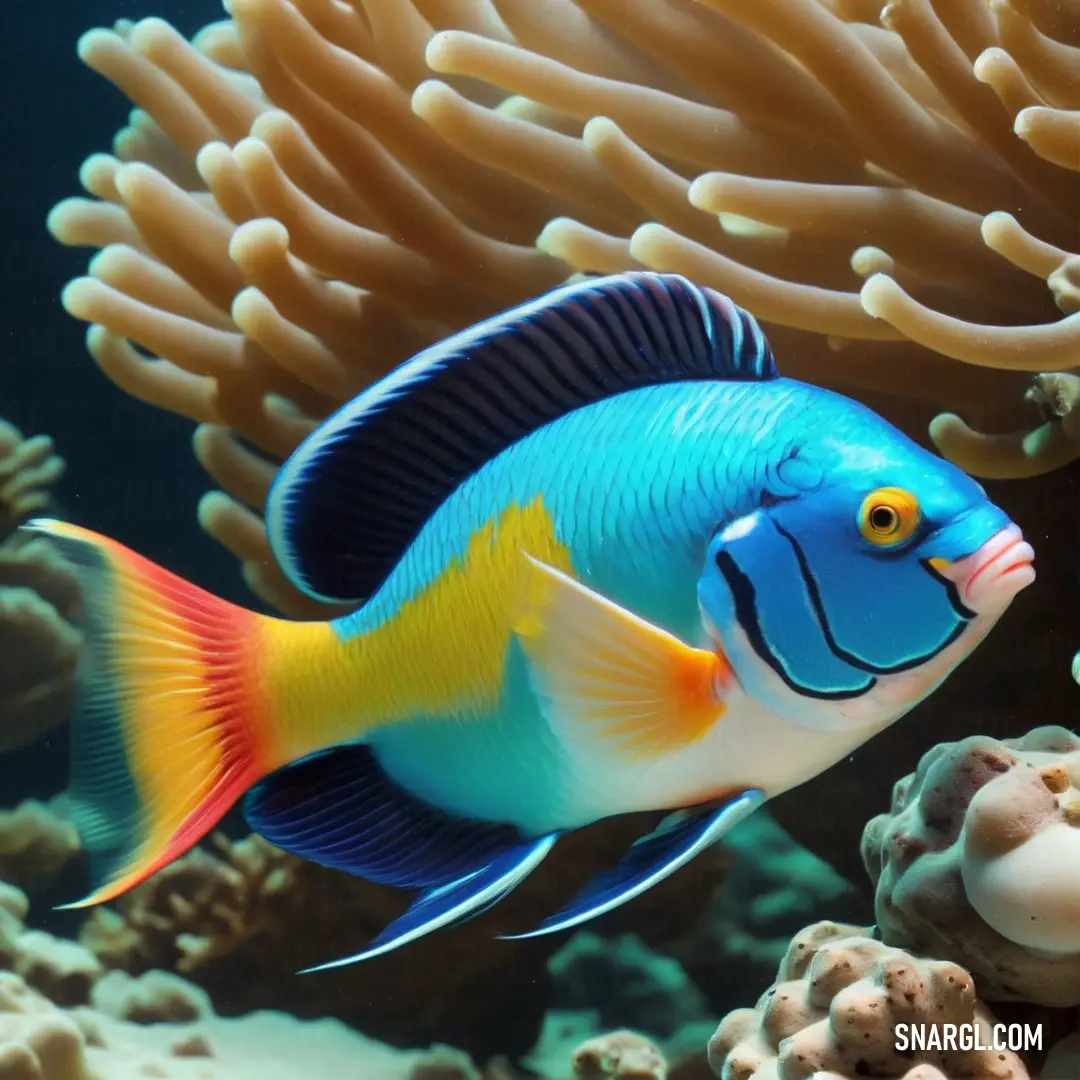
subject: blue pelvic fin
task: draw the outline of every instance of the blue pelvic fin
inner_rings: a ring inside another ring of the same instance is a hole
[[[511,940],[535,937],[568,929],[604,914],[640,895],[690,861],[750,814],[765,801],[764,791],[752,789],[740,792],[718,807],[678,812],[665,818],[655,830],[635,843],[616,867],[595,875],[569,905],[542,922],[539,927],[527,933],[504,936]]]
[[[722,295],[676,275],[632,272],[576,281],[464,330],[417,354],[330,417],[298,447],[278,473],[266,507],[267,533],[276,559],[293,585],[316,599],[357,602],[370,596],[387,576],[436,508],[466,479],[509,446],[570,411],[637,388],[690,380],[764,380],[777,376],[771,350],[754,318]]]
[[[341,967],[376,957],[417,939],[435,930],[459,923],[479,914],[501,900],[538,866],[557,841],[557,835],[547,835],[496,856],[478,870],[454,882],[427,890],[418,897],[406,912],[388,926],[360,953],[305,969],[301,974]]]
[[[245,798],[244,811],[250,827],[274,845],[303,858],[377,883],[409,888],[433,888],[455,883],[492,865],[502,854],[519,849],[523,836],[512,826],[486,823],[452,816],[417,799],[387,776],[370,747],[354,743],[315,754],[272,773],[252,787]]]

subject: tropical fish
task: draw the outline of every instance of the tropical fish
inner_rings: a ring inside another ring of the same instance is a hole
[[[322,965],[329,968],[379,954],[494,905],[538,866],[562,834],[615,814],[670,810],[658,828],[527,936],[564,930],[620,905],[669,875],[771,797],[815,776],[914,707],[969,654],[1032,576],[1033,549],[977,483],[850,399],[781,376],[755,319],[724,296],[674,275],[630,273],[575,282],[448,338],[408,361],[327,419],[283,465],[265,508],[272,551],[292,583],[310,597],[356,605],[351,615],[311,624],[266,617],[219,600],[107,538],[59,521],[35,521],[78,565],[88,585],[85,687],[73,726],[71,803],[98,885],[78,906],[110,900],[154,873],[200,840],[242,795],[249,826],[279,848],[374,881],[421,890],[411,908],[359,954]]]

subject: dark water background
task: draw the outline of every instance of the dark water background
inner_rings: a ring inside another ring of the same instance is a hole
[[[74,51],[80,35],[92,27],[109,27],[118,19],[162,15],[187,35],[223,14],[219,0],[177,4],[164,0],[14,0],[4,5],[5,34],[0,35],[0,99],[3,126],[0,183],[3,211],[3,259],[0,265],[0,413],[25,431],[52,435],[70,470],[58,492],[64,515],[119,539],[224,596],[239,600],[245,597],[233,557],[200,533],[194,513],[198,498],[211,485],[190,452],[191,423],[133,400],[106,380],[84,349],[85,326],[63,311],[59,298],[64,283],[83,273],[94,250],[62,248],[45,230],[47,213],[62,198],[81,194],[77,171],[92,152],[110,151],[114,133],[125,125],[131,104],[101,77],[83,65]],[[66,739],[62,734],[19,754],[6,757],[0,770],[0,803],[7,806],[30,794],[40,797],[63,786]]]

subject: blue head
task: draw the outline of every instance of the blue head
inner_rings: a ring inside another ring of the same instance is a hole
[[[1019,590],[1033,580],[1032,552],[1017,528],[974,481],[951,464],[927,452],[868,410],[835,395],[804,388],[809,398],[803,421],[757,511],[723,526],[712,539],[698,596],[706,626],[728,655],[741,682],[762,702],[792,719],[833,727],[889,722],[931,691],[974,647]]]

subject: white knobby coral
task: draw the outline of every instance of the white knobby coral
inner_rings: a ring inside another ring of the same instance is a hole
[[[898,1025],[956,1025],[955,1030],[978,1032],[978,1045],[992,1047],[994,1018],[977,1000],[971,975],[958,965],[945,961],[918,958],[874,939],[871,930],[823,921],[806,928],[792,940],[775,982],[752,1009],[738,1009],[723,1020],[709,1044],[709,1063],[720,1080],[842,1080],[868,1076],[909,1080],[1027,1080],[1028,1072],[1015,1053],[964,1047],[971,1040],[959,1040],[951,1047],[915,1049],[898,1038]]]
[[[863,835],[862,859],[876,885],[876,915],[885,941],[962,963],[974,973],[983,996],[990,1000],[1020,1000],[1055,1006],[1080,1005],[1080,764],[1080,737],[1061,727],[1041,727],[1019,739],[1001,742],[981,735],[936,746],[924,755],[915,773],[895,784],[890,812],[870,820]]]

